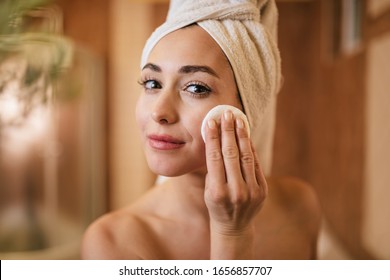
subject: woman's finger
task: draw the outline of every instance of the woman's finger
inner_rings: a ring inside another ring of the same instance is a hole
[[[228,183],[233,183],[233,184],[242,182],[242,176],[240,164],[240,155],[236,139],[235,125],[233,113],[230,110],[225,111],[221,120],[221,146],[226,175]]]
[[[239,150],[241,169],[242,175],[245,182],[250,185],[257,185],[257,181],[255,171],[255,160],[248,132],[244,122],[241,118],[236,118],[236,131],[237,139]]]
[[[264,194],[266,196],[268,192],[268,186],[264,175],[261,168],[260,162],[255,149],[252,142],[251,141],[251,146],[252,152],[254,156],[254,162],[255,174],[257,182],[258,186],[259,185],[263,192],[263,196]]]
[[[206,144],[206,161],[208,173],[208,182],[213,185],[220,185],[226,183],[225,169],[222,156],[220,136],[219,129],[217,123],[214,119],[208,120],[205,132]]]

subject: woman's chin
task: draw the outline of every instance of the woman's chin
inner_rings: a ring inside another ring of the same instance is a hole
[[[175,168],[172,166],[162,166],[161,164],[156,166],[149,164],[149,168],[150,168],[152,172],[158,175],[166,177],[174,177],[183,175],[186,172],[179,168]]]
[[[158,175],[166,177],[176,177],[181,176],[185,174],[192,173],[199,173],[200,171],[204,171],[204,176],[206,173],[206,169],[204,166],[199,168],[200,167],[190,166],[186,166],[183,164],[176,166],[172,164],[150,164],[149,162],[149,167],[153,173],[157,174]]]

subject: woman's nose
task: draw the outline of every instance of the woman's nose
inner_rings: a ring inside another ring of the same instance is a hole
[[[160,92],[159,96],[155,100],[152,112],[152,119],[160,124],[171,124],[176,122],[178,118],[177,111],[177,101],[173,93],[169,92]]]

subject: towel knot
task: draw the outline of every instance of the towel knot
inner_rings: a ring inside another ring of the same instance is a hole
[[[207,0],[191,1],[185,1],[179,0],[177,1],[172,1],[170,11],[167,17],[167,22],[177,22],[178,20],[183,20],[189,22],[198,22],[206,20],[227,20],[225,19],[243,21],[249,20],[260,22],[260,7],[253,2],[257,1],[246,1],[232,0],[227,3],[227,1],[211,1]],[[181,15],[186,15],[186,18],[185,18]]]

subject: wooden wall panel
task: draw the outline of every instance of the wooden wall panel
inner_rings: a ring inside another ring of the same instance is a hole
[[[102,0],[94,0],[92,5],[91,0],[57,0],[57,4],[61,7],[64,15],[64,31],[65,35],[69,36],[79,44],[87,48],[91,51],[105,58],[106,60],[109,46],[109,15],[110,1]]]
[[[102,63],[102,67],[104,82],[102,83],[104,87],[103,91],[104,95],[102,102],[104,102],[102,110],[104,115],[104,130],[107,136],[110,134],[109,119],[109,113],[108,115],[110,100],[109,96],[110,76],[108,67],[109,53],[109,20],[110,2],[105,0],[94,0],[92,5],[90,0],[58,0],[54,2],[61,9],[63,16],[63,34],[72,39],[77,46],[86,50],[97,60]],[[104,144],[104,149],[103,153],[104,161],[109,158],[109,151],[108,147],[110,142],[109,136],[102,140]],[[109,187],[110,178],[110,174],[109,170],[105,170],[103,186]],[[108,201],[108,196],[104,204],[107,205]],[[104,168],[109,167],[105,164]]]
[[[329,6],[331,1],[312,1],[299,3],[279,3],[280,20],[279,25],[279,39],[285,82],[279,98],[278,119],[275,142],[275,155],[273,171],[275,175],[293,175],[304,179],[313,185],[319,196],[325,217],[338,238],[344,243],[355,258],[375,258],[362,244],[363,201],[365,188],[364,182],[365,158],[366,108],[366,68],[367,58],[364,41],[361,48],[353,54],[331,53],[338,49],[330,48],[338,38],[336,33],[329,32],[335,19]],[[367,33],[367,15],[363,13],[363,33]],[[378,29],[383,27],[386,16],[385,14],[377,24]]]
[[[310,143],[309,126],[309,122],[311,107],[311,99],[316,90],[316,85],[319,79],[318,56],[318,46],[316,46],[318,30],[318,5],[311,3],[282,3],[278,4],[279,12],[279,44],[282,60],[282,72],[284,79],[283,87],[278,98],[277,125],[275,133],[274,161],[273,166],[273,174],[277,176],[292,175],[308,180],[310,175],[307,172],[310,157],[309,150]]]

